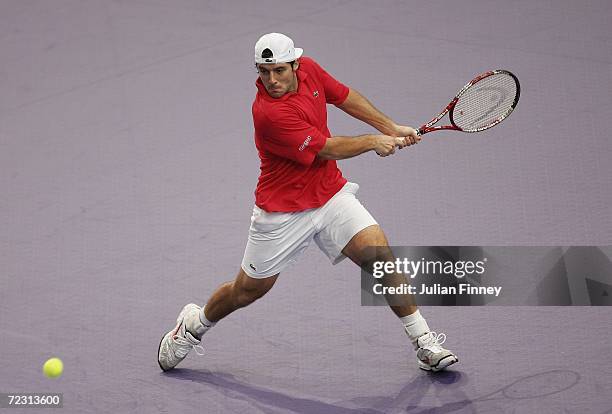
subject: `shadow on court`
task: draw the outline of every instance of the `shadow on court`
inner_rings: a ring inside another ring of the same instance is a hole
[[[255,386],[241,381],[230,374],[190,369],[177,369],[162,375],[181,380],[195,382],[211,386],[227,397],[247,401],[264,411],[269,407],[296,413],[330,413],[334,414],[353,413],[377,414],[393,412],[402,412],[424,414],[433,414],[467,412],[476,412],[481,409],[503,411],[511,408],[520,400],[537,400],[561,393],[577,385],[581,378],[578,373],[568,370],[550,370],[522,377],[502,387],[475,398],[470,398],[466,392],[467,386],[471,382],[467,374],[455,371],[450,371],[433,374],[420,372],[395,395],[362,396],[346,400],[342,400],[331,403],[309,398],[298,397],[259,386]],[[432,394],[436,396],[439,405],[427,407],[428,403],[421,399]]]
[[[331,413],[335,414],[350,413],[364,413],[379,414],[391,411],[396,411],[400,408],[412,409],[431,386],[444,387],[457,385],[465,381],[462,373],[450,371],[436,374],[419,373],[394,396],[390,395],[361,397],[330,403],[314,399],[293,396],[260,386],[256,386],[240,381],[230,374],[188,369],[176,369],[163,375],[181,380],[185,380],[210,385],[227,397],[245,400],[263,409],[263,406],[274,407],[297,413]],[[466,397],[462,392],[461,397]]]
[[[270,406],[298,413],[331,413],[336,414],[363,413],[380,414],[385,412],[370,408],[348,408],[317,400],[293,396],[262,387],[250,385],[239,380],[229,374],[188,369],[176,369],[168,373],[160,374],[178,379],[196,382],[213,386],[219,392],[228,397],[246,400],[258,407],[264,409],[260,406]]]

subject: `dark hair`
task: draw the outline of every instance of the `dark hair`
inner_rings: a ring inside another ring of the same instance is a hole
[[[286,63],[290,64],[290,66],[292,69],[293,71],[293,67],[297,60],[294,60],[290,62],[283,62],[281,63]],[[255,63],[255,67],[258,72],[258,63]]]

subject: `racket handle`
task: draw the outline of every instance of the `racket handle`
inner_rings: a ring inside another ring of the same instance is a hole
[[[420,136],[422,135],[421,129],[419,128],[417,128],[416,131],[417,135]]]

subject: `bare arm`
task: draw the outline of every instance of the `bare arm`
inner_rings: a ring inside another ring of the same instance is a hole
[[[379,156],[387,156],[394,153],[396,147],[401,149],[406,146],[418,143],[421,138],[413,128],[396,124],[393,120],[380,111],[362,95],[354,89],[349,89],[349,94],[344,102],[336,106],[352,116],[378,129],[383,135],[363,135],[355,137],[346,137],[340,136],[328,138],[324,147],[318,154],[320,158],[337,160],[354,157],[374,149]]]
[[[372,126],[384,134],[391,136],[406,136],[409,145],[414,144],[420,141],[420,137],[412,127],[399,125],[379,110],[361,94],[350,87],[349,94],[344,102],[336,106],[348,114]]]
[[[400,149],[407,145],[404,137],[395,137],[384,135],[362,135],[354,137],[339,136],[328,138],[324,146],[318,154],[319,158],[337,160],[342,159],[351,158],[372,150],[376,151],[377,154],[384,157],[394,153],[397,146]]]

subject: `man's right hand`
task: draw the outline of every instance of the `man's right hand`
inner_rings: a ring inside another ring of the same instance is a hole
[[[395,148],[403,148],[407,145],[407,141],[405,137],[394,137],[386,135],[375,135],[375,145],[374,150],[379,156],[384,157],[391,155],[395,153]]]

